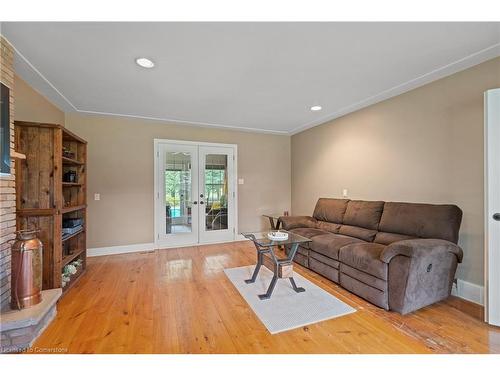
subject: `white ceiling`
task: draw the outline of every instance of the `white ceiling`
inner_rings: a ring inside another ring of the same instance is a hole
[[[0,31],[16,48],[15,68],[18,74],[65,111],[93,112],[150,118],[202,125],[291,134],[385,99],[500,55],[500,23],[59,23],[2,23]],[[140,56],[150,57],[157,64],[151,71],[140,68],[133,61]],[[309,107],[319,103],[324,110],[312,113]]]

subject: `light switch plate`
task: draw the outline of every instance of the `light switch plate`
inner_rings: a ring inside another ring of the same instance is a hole
[[[239,178],[238,181],[238,183],[239,185],[243,185],[244,183],[244,179],[243,178]]]
[[[100,199],[100,194],[99,193],[95,193],[94,195],[94,199],[95,201],[99,201]]]

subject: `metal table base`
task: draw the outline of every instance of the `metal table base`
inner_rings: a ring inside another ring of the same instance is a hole
[[[272,294],[279,276],[279,271],[280,265],[293,265],[293,259],[300,245],[297,243],[291,245],[291,249],[287,257],[283,259],[278,259],[274,252],[274,247],[280,246],[279,243],[273,244],[267,247],[262,247],[254,242],[257,252],[257,262],[252,277],[244,282],[248,284],[255,282],[261,267],[263,264],[263,260],[264,254],[270,254],[274,266],[273,272],[274,274],[270,284],[265,294],[258,295],[259,299],[264,300],[270,298]],[[297,286],[293,277],[288,277],[288,278],[294,291],[298,293],[306,291],[305,289]]]

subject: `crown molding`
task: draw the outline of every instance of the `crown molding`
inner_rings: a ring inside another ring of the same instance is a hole
[[[17,49],[13,43],[3,36],[13,48],[15,56],[15,72],[36,90],[65,112],[74,112],[82,114],[112,116],[167,122],[175,124],[183,124],[200,127],[215,128],[238,131],[292,136],[308,129],[325,123],[372,105],[402,94],[437,80],[469,68],[496,57],[500,56],[500,43],[491,46],[424,74],[418,77],[380,92],[341,109],[323,116],[318,119],[287,131],[282,131],[267,129],[244,127],[222,124],[176,119],[129,114],[93,111],[79,109],[53,84]]]
[[[116,113],[95,111],[83,110],[77,110],[76,113],[94,115],[109,116],[129,118],[140,119],[155,121],[167,122],[170,124],[184,124],[198,127],[222,129],[236,131],[258,133],[272,134],[277,135],[290,135],[289,131],[282,131],[266,129],[254,128],[212,123],[166,118],[127,114]]]
[[[479,51],[439,68],[433,70],[416,78],[373,95],[358,102],[326,115],[318,119],[298,127],[290,131],[290,135],[294,135],[313,127],[320,125],[364,108],[412,90],[437,80],[474,66],[486,61],[500,56],[500,43],[499,43]]]

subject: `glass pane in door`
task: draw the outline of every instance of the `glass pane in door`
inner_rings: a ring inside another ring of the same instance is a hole
[[[192,232],[192,213],[191,196],[192,178],[191,161],[192,155],[188,152],[165,152],[165,169],[164,173],[165,183],[165,208],[166,234],[187,233]]]
[[[205,160],[204,192],[205,206],[205,229],[208,231],[228,229],[228,193],[227,174],[228,164],[227,155],[213,154],[207,154]]]

